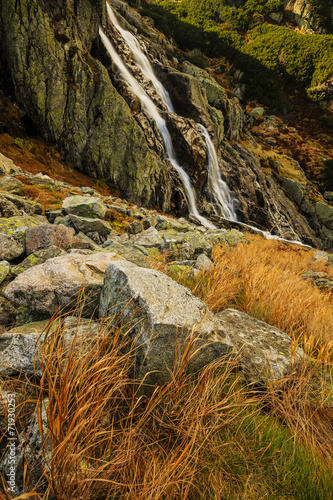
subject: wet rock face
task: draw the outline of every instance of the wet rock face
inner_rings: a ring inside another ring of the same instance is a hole
[[[110,179],[125,196],[142,205],[158,204],[170,209],[170,190],[160,188],[170,184],[167,173],[150,153],[143,134],[124,101],[112,85],[106,68],[88,53],[92,46],[98,44],[99,10],[102,2],[95,3],[88,0],[45,2],[23,0],[19,2],[6,0],[1,3],[0,15],[3,25],[2,48],[4,62],[8,68],[17,100],[32,120],[39,133],[46,139],[56,143],[69,162],[79,169],[94,177]]]

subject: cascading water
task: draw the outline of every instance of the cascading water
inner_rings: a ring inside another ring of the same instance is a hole
[[[176,159],[171,137],[167,129],[165,121],[159,113],[157,108],[150,98],[147,95],[131,73],[129,71],[124,64],[108,38],[100,27],[99,32],[103,43],[111,58],[118,69],[124,80],[132,91],[139,99],[143,107],[155,121],[163,137],[167,154],[172,165],[178,172],[183,182],[187,197],[190,213],[194,215],[201,223],[201,224],[210,229],[215,229],[215,226],[210,223],[207,219],[200,215],[197,209],[195,199],[195,194],[189,176],[179,164]]]
[[[208,189],[219,212],[219,215],[225,218],[234,221],[238,221],[233,207],[234,200],[230,190],[226,182],[222,179],[217,156],[213,143],[206,128],[202,125],[198,123],[198,128],[205,138],[207,147],[208,157]]]
[[[160,82],[156,77],[154,73],[151,65],[148,59],[143,52],[140,45],[135,37],[128,31],[123,29],[120,25],[113,11],[108,3],[106,3],[108,15],[110,20],[119,33],[122,37],[130,49],[133,55],[136,62],[144,75],[151,81],[161,98],[163,102],[167,107],[169,112],[174,112],[173,106],[170,98],[169,94]]]

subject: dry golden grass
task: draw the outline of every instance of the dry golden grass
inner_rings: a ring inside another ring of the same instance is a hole
[[[191,286],[192,291],[207,303],[214,313],[228,307],[235,307],[287,332],[296,340],[300,340],[302,344],[313,356],[315,352],[322,359],[329,359],[333,345],[333,312],[332,293],[318,289],[310,280],[304,280],[300,275],[308,270],[327,272],[327,278],[333,278],[333,268],[323,261],[313,262],[314,251],[294,245],[286,245],[282,242],[246,235],[251,240],[250,244],[240,244],[235,248],[221,246],[215,247],[213,258],[215,265],[199,282],[188,282],[183,278],[184,283]]]

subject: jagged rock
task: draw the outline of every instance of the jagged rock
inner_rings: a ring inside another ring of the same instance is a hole
[[[156,228],[152,227],[142,232],[137,235],[136,236],[134,240],[134,244],[137,245],[144,247],[160,247],[162,243],[162,238]]]
[[[143,231],[143,225],[140,221],[136,220],[137,221],[133,221],[128,227],[128,232],[135,235]]]
[[[60,218],[65,216],[65,212],[62,210],[45,210],[45,214],[47,218],[47,219],[51,224],[55,223],[55,220],[60,217]]]
[[[232,346],[231,341],[206,305],[186,288],[180,285],[164,274],[155,270],[140,268],[128,262],[120,262],[111,264],[107,267],[103,289],[101,295],[99,313],[101,317],[107,317],[111,324],[119,321],[120,313],[128,331],[129,326],[140,348],[137,358],[137,376],[142,377],[149,373],[145,380],[147,384],[162,384],[170,378],[169,371],[175,363],[176,351],[181,355],[190,339],[192,333],[197,340],[196,347],[201,346],[201,350],[189,361],[189,371],[197,371],[212,360],[230,353]]]
[[[20,210],[16,207],[14,203],[13,203],[4,196],[2,196],[0,191],[0,217],[3,218],[7,218],[16,216],[20,216],[21,214]]]
[[[0,284],[4,281],[10,272],[10,266],[9,262],[5,261],[0,261]]]
[[[59,216],[55,218],[54,223],[56,225],[62,225],[68,228],[73,230],[74,232],[76,231],[74,226],[69,215],[65,216]]]
[[[0,175],[4,175],[17,174],[20,169],[20,168],[15,165],[13,161],[2,154],[0,152]]]
[[[42,315],[49,316],[55,313],[59,309],[77,308],[77,312],[81,313],[84,318],[92,316],[97,306],[101,289],[103,285],[104,272],[108,264],[114,260],[121,259],[113,252],[108,253],[98,253],[89,255],[69,254],[51,259],[42,264],[29,269],[14,279],[5,289],[4,296],[17,307],[24,308],[32,318],[40,319]],[[80,295],[80,301],[76,301]]]
[[[27,216],[16,216],[8,219],[4,218],[0,218],[0,260],[6,260],[10,261],[21,255],[25,252],[25,233],[27,228],[37,226],[39,225],[39,221],[33,217]]]
[[[325,200],[329,201],[333,201],[333,191],[328,191],[324,192],[324,196],[323,194]]]
[[[195,263],[195,268],[200,271],[208,271],[212,268],[213,264],[213,262],[204,254],[200,254],[197,259]]]
[[[142,222],[141,220],[144,229],[148,229],[151,227],[155,227],[157,223],[157,220],[155,216],[150,216],[142,219]]]
[[[71,246],[72,249],[80,249],[99,250],[100,246],[93,241],[93,240],[83,233],[80,232],[73,238]]]
[[[5,176],[0,179],[0,189],[7,191],[13,192],[14,194],[18,194],[22,190],[23,184],[23,183],[14,177],[10,176]]]
[[[63,225],[58,225],[42,224],[32,228],[28,228],[26,231],[26,253],[29,255],[43,249],[53,246],[66,250],[70,248],[73,237],[73,231]]]
[[[297,364],[305,357],[304,351],[298,346],[292,358],[291,356],[292,346],[291,339],[286,333],[266,323],[237,310],[233,309],[227,309],[215,315],[223,328],[230,337],[235,346],[235,351],[240,354],[239,361],[242,372],[247,382],[259,386],[265,386],[270,383],[273,383],[293,373]]]
[[[42,403],[40,403],[39,414],[35,413],[28,425],[27,430],[21,432],[17,442],[15,442],[14,448],[9,448],[0,463],[0,471],[3,476],[7,478],[11,467],[13,467],[14,476],[13,486],[9,482],[10,490],[15,497],[27,491],[24,491],[24,477],[27,469],[31,475],[31,479],[34,485],[38,485],[36,489],[40,493],[44,493],[48,485],[47,481],[43,477],[43,470],[49,471],[48,462],[50,458],[50,445],[47,420],[47,412],[48,400],[44,399]],[[14,464],[12,465],[13,454],[15,457]]]
[[[315,207],[317,216],[322,223],[331,230],[333,230],[333,207],[321,202],[317,202]]]
[[[58,247],[54,246],[50,246],[50,247],[42,249],[32,253],[25,259],[21,263],[16,266],[12,267],[11,272],[12,276],[16,277],[17,276],[25,271],[30,268],[43,263],[52,258],[58,257],[65,254],[65,251]]]
[[[100,218],[102,219],[105,215],[107,208],[103,202],[97,197],[85,196],[70,196],[64,199],[62,206],[64,211],[69,215],[73,214],[80,217],[89,218]]]
[[[295,181],[289,178],[284,178],[283,177],[282,182],[283,187],[289,196],[299,205],[301,205],[304,195],[303,189],[301,183],[297,181]]]
[[[162,251],[168,253],[170,260],[190,260],[198,256],[203,253],[210,258],[212,254],[212,246],[203,235],[196,231],[189,231],[185,233],[179,233],[174,230],[168,230],[163,233]]]
[[[8,193],[4,192],[0,192],[0,205],[1,211],[6,210],[6,202],[8,207],[15,207],[16,213],[13,215],[17,215],[17,210],[19,215],[35,215],[33,214],[41,215],[43,210],[42,205],[33,201],[28,200],[21,196],[16,195]]]
[[[81,217],[71,214],[69,216],[72,223],[77,231],[85,233],[89,233],[96,232],[100,235],[103,236],[107,235],[111,232],[111,228],[110,224],[106,221],[98,219],[92,218]]]

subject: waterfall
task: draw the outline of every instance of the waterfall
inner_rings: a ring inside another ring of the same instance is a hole
[[[197,209],[194,190],[189,177],[185,171],[179,164],[176,158],[171,137],[167,128],[165,120],[161,116],[156,106],[148,96],[131,73],[128,70],[108,38],[100,26],[99,31],[102,41],[112,60],[117,67],[124,80],[132,91],[139,99],[143,107],[147,112],[155,121],[163,137],[166,151],[172,165],[180,175],[186,192],[190,213],[194,215],[201,223],[201,224],[210,229],[215,229],[214,225],[210,223],[207,219],[200,215]]]
[[[110,20],[119,33],[122,37],[130,49],[133,55],[136,62],[144,75],[147,79],[151,81],[155,88],[157,92],[168,109],[169,112],[174,112],[173,106],[170,98],[169,94],[160,82],[156,77],[150,62],[143,52],[140,45],[135,37],[128,31],[123,29],[120,25],[110,5],[106,1],[108,15]]]
[[[213,143],[206,128],[202,125],[198,123],[198,127],[205,138],[207,147],[208,157],[208,189],[219,212],[219,215],[232,221],[237,221],[237,219],[233,206],[234,199],[228,186],[224,180],[222,179],[217,156]]]

